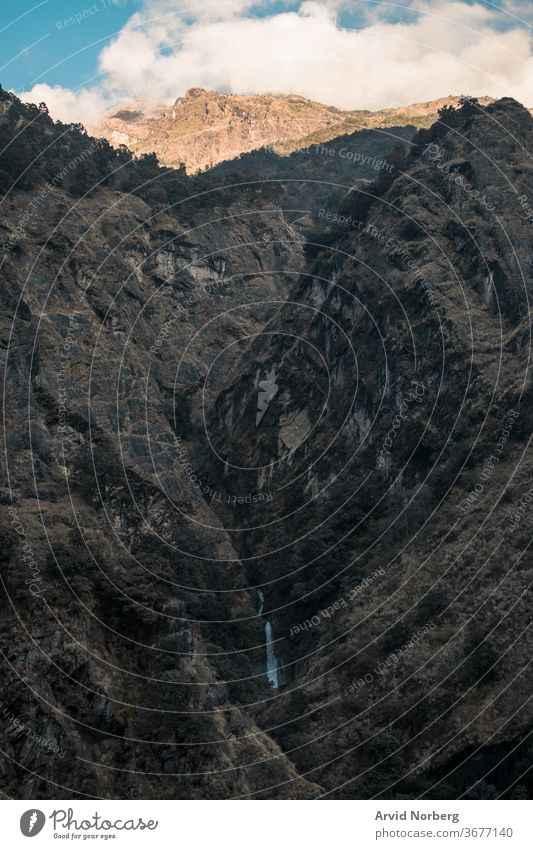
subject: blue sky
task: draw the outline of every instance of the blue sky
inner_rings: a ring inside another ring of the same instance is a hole
[[[88,120],[120,102],[139,99],[175,100],[193,86],[243,93],[272,91],[296,93],[345,108],[383,108],[456,94],[511,96],[533,106],[533,66],[531,36],[533,5],[529,0],[505,0],[504,6],[484,0],[261,0],[38,0],[2,0],[0,11],[1,84],[30,101],[46,100],[53,116],[66,120]]]
[[[92,3],[85,0],[41,0],[37,3],[30,0],[2,0],[0,7],[0,55],[3,59],[0,77],[3,87],[18,90],[29,90],[37,81],[66,86],[79,86],[96,73],[98,56],[104,44],[117,34],[134,12],[138,10],[141,4],[132,0],[96,0]],[[78,24],[64,27],[62,22],[74,15],[83,13],[85,9],[88,15]]]

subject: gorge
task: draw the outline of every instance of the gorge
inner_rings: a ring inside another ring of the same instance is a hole
[[[533,415],[530,357],[531,229],[522,198],[533,198],[532,115],[511,97],[484,103],[468,98],[442,109],[429,128],[390,124],[341,134],[327,142],[334,155],[315,154],[313,144],[286,154],[262,148],[194,175],[89,136],[81,125],[53,122],[44,106],[29,106],[0,90],[3,417],[4,433],[1,545],[3,711],[0,786],[10,798],[282,798],[522,798],[531,792],[531,708],[527,678],[532,646],[527,624],[531,573],[530,444]]]

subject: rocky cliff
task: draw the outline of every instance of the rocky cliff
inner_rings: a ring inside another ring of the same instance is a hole
[[[324,795],[345,798],[375,796],[494,797],[503,792],[526,794],[531,713],[528,703],[528,665],[532,647],[527,625],[531,576],[531,463],[528,449],[533,421],[529,361],[531,279],[531,117],[520,104],[506,98],[483,109],[471,102],[415,137],[412,151],[397,172],[348,194],[337,214],[307,243],[308,269],[262,337],[254,341],[245,371],[240,363],[211,420],[211,441],[226,470],[224,484],[234,494],[265,488],[274,496],[261,512],[243,505],[241,555],[249,558],[255,582],[265,589],[265,615],[273,624],[276,650],[288,681],[274,704],[265,708],[262,721],[305,776],[322,786]]]
[[[365,129],[405,126],[428,127],[437,119],[439,108],[458,105],[458,96],[374,112],[366,110],[341,110],[295,95],[245,95],[225,94],[194,87],[170,106],[160,102],[140,101],[125,104],[107,114],[88,128],[92,134],[105,137],[114,146],[125,145],[137,154],[155,152],[162,164],[175,167],[183,163],[189,171],[197,171],[254,150],[269,147],[279,154],[285,154],[331,140],[343,135]],[[481,98],[484,104],[492,102],[492,98]]]
[[[3,469],[1,574],[3,585],[0,787],[8,797],[211,798],[497,797],[529,795],[528,608],[531,527],[529,442],[532,420],[529,360],[531,257],[531,116],[511,99],[443,111],[440,122],[408,139],[371,182],[347,182],[323,215],[309,190],[307,242],[290,222],[285,181],[213,173],[190,177],[93,139],[0,91],[2,234]]]
[[[2,147],[6,146],[2,226],[2,333],[5,446],[3,469],[2,577],[5,589],[2,618],[2,792],[17,797],[224,797],[261,792],[282,752],[239,705],[252,693],[251,702],[271,697],[264,671],[264,636],[238,555],[208,501],[217,494],[217,482],[194,475],[203,451],[201,413],[221,378],[213,360],[220,348],[258,331],[301,268],[301,238],[286,225],[277,191],[262,187],[225,192],[221,185],[207,180],[193,184],[179,173],[162,172],[150,158],[136,162],[83,135],[78,128],[54,125],[47,115],[4,95],[0,130]],[[281,769],[291,788],[280,795],[308,795],[313,790],[288,761]],[[243,641],[256,647],[245,663],[237,663]],[[24,144],[12,146],[19,132]],[[210,365],[211,385],[204,389]]]

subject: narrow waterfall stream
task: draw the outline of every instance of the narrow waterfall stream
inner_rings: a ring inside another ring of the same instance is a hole
[[[273,638],[273,631],[271,623],[268,620],[265,625],[265,635],[267,647],[267,677],[269,682],[273,688],[278,689],[279,687],[278,661],[274,651]]]
[[[280,668],[279,661],[275,653],[274,646],[273,629],[270,621],[266,621],[265,625],[266,657],[266,672],[268,680],[273,688],[278,689],[281,684],[285,683],[283,674]],[[258,603],[258,615],[262,614],[264,607],[264,594],[261,589],[257,589]]]

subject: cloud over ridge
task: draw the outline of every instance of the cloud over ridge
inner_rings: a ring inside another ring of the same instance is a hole
[[[516,0],[503,5],[459,2],[455,0],[415,0],[406,4],[305,0],[299,3],[273,4],[272,0],[232,0],[192,7],[182,0],[160,0],[145,5],[100,52],[98,76],[77,91],[41,83],[22,95],[23,100],[46,101],[54,118],[70,121],[89,120],[119,102],[142,99],[174,100],[194,86],[236,93],[294,93],[346,109],[379,109],[461,93],[496,96],[510,95],[528,105],[533,105],[533,62],[529,5]]]

